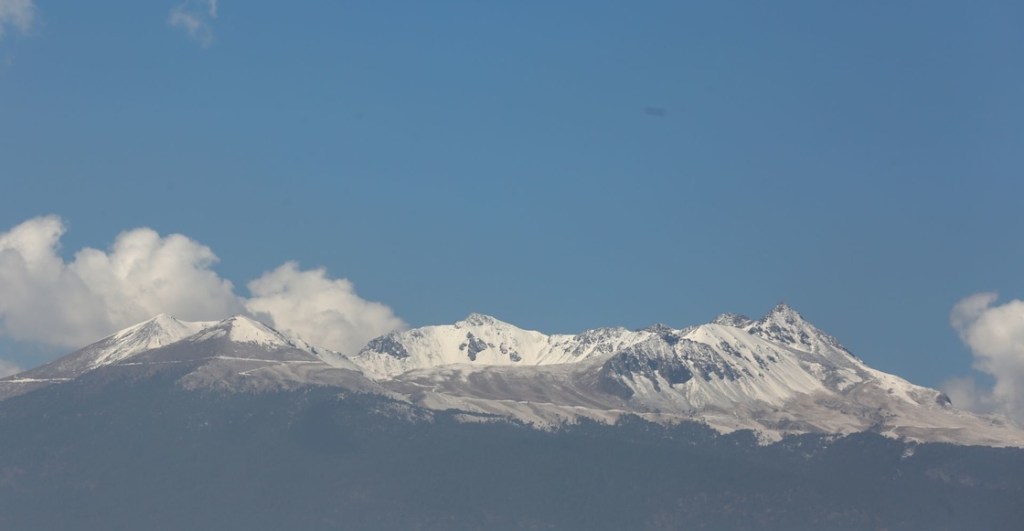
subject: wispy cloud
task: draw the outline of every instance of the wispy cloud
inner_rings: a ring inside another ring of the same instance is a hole
[[[168,313],[187,320],[217,320],[239,313],[251,313],[314,344],[348,353],[374,337],[405,325],[387,306],[360,298],[349,280],[329,278],[325,269],[303,270],[291,261],[249,283],[251,298],[236,294],[233,284],[212,270],[218,259],[211,249],[181,234],[163,236],[148,228],[136,228],[119,234],[108,251],[83,247],[67,262],[57,251],[67,226],[57,215],[30,219],[0,235],[0,333],[17,340],[72,348],[81,346],[160,313]]]
[[[3,37],[9,28],[13,28],[22,32],[27,32],[31,27],[35,17],[35,8],[33,0],[0,0],[0,38]]]
[[[965,298],[956,304],[951,313],[950,322],[972,353],[976,370],[991,376],[994,385],[989,387],[978,382],[972,377],[955,378],[945,383],[944,389],[957,406],[978,411],[1004,414],[1024,423],[1024,301],[1012,300],[1002,304],[995,304],[999,296],[995,293],[987,292],[975,294]]]
[[[204,47],[208,47],[213,41],[213,32],[212,23],[218,18],[218,0],[187,0],[172,8],[168,17],[168,24],[185,32],[190,38]]]

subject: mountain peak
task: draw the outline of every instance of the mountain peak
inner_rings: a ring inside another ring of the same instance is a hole
[[[242,314],[237,314],[221,321],[223,323],[229,323],[233,326],[249,326],[260,327],[270,329],[270,327],[262,322]]]
[[[730,326],[740,328],[748,325],[753,322],[751,319],[744,315],[733,313],[722,313],[712,320],[711,324]]]
[[[161,313],[155,316],[114,333],[109,337],[124,337],[136,331],[147,328],[151,329],[156,328],[167,329],[182,325],[182,322],[176,318],[166,313]]]
[[[117,332],[95,345],[103,345],[102,348],[116,354],[113,358],[120,359],[135,353],[167,345],[197,332],[210,323],[198,322],[184,322],[166,313],[161,313],[147,320]],[[102,356],[100,362],[104,361],[110,356]]]
[[[819,354],[826,354],[838,352],[848,356],[852,355],[835,338],[818,329],[793,308],[784,302],[780,302],[760,320],[749,324],[745,329],[752,335],[807,352]]]
[[[217,338],[226,338],[230,341],[238,343],[252,343],[267,347],[295,347],[294,343],[276,330],[252,318],[242,315],[236,315],[217,323],[207,328],[195,336],[194,341],[204,341]]]
[[[467,317],[453,324],[457,327],[496,326],[509,326],[508,324],[492,316],[474,312],[469,314]]]
[[[177,318],[167,313],[162,312],[156,315],[147,321],[145,322],[164,322],[171,321],[180,322]]]
[[[752,321],[748,324],[755,325],[759,325],[766,328],[779,327],[790,329],[798,329],[802,330],[811,329],[818,330],[810,323],[795,309],[784,302],[780,302],[759,320],[755,322]]]
[[[189,322],[181,321],[167,314],[162,313],[147,320],[128,327],[74,352],[40,367],[25,372],[22,376],[42,381],[56,381],[75,377],[100,367],[117,363],[147,351],[164,347],[193,335],[211,324],[207,322]]]
[[[676,331],[667,325],[660,323],[655,323],[646,327],[639,329],[639,331],[645,332],[649,332],[657,334],[668,333]]]
[[[785,302],[781,300],[765,317],[766,319],[770,317],[775,317],[784,319],[788,322],[800,321],[804,321],[802,315],[796,310]]]

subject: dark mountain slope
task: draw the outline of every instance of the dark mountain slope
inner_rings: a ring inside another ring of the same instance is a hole
[[[332,387],[305,387],[257,393],[180,389],[179,380],[199,367],[183,363],[161,370],[141,372],[115,366],[98,369],[69,382],[10,398],[0,406],[0,529],[857,529],[1017,529],[1024,516],[1024,450],[924,444],[912,446],[868,433],[837,439],[803,436],[760,447],[748,431],[724,436],[692,423],[669,428],[633,419],[614,427],[588,422],[554,431],[538,431],[504,421],[465,423],[457,412],[428,411],[376,395],[353,393]]]

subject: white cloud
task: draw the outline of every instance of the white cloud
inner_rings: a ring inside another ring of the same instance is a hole
[[[316,345],[349,352],[376,336],[403,325],[386,306],[358,298],[350,281],[329,278],[323,269],[303,271],[290,261],[249,284],[253,297],[249,300],[236,294],[233,285],[210,268],[219,261],[211,249],[181,234],[162,236],[146,227],[120,233],[109,250],[81,249],[67,262],[58,252],[60,240],[67,227],[56,215],[31,219],[0,235],[0,333],[17,340],[66,347],[79,347],[162,312],[187,320],[217,320],[250,310],[287,332],[291,332]]]
[[[218,17],[218,0],[188,0],[172,8],[168,17],[168,24],[183,31],[192,39],[205,47],[209,46],[213,40],[212,22]]]
[[[17,365],[11,362],[1,359],[0,360],[0,378],[2,378],[16,374],[24,370]]]
[[[950,323],[962,336],[967,327],[981,316],[998,298],[998,294],[994,292],[983,292],[968,296],[956,303],[951,311],[950,318]]]
[[[35,11],[35,7],[32,0],[0,0],[0,37],[3,37],[8,27],[12,27],[22,32],[27,32],[31,27],[34,19]]]
[[[84,247],[67,263],[58,253],[59,241],[65,230],[64,222],[54,215],[29,220],[0,235],[0,331],[14,339],[68,347],[82,346],[119,329],[164,312],[186,319],[217,319],[242,310],[243,304],[233,292],[233,286],[209,268],[218,260],[210,249],[181,235],[162,236],[147,228],[129,230],[118,235],[109,252]]]
[[[945,389],[956,405],[958,396],[963,407],[985,412],[998,412],[1024,423],[1024,301],[1012,300],[1000,305],[994,305],[998,297],[996,293],[979,293],[965,298],[956,304],[951,313],[950,322],[974,356],[974,368],[992,377],[994,384],[991,388],[980,385],[971,378],[957,378],[946,383]]]
[[[345,279],[329,279],[324,269],[301,271],[294,262],[289,262],[249,283],[248,287],[252,296],[246,303],[247,310],[257,315],[269,315],[275,328],[321,346],[345,353],[354,353],[372,338],[405,326],[386,305],[364,300],[357,295],[351,282]]]

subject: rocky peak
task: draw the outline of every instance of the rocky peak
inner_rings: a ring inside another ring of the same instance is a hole
[[[744,315],[733,313],[723,313],[714,318],[711,323],[712,324],[741,328],[750,324],[754,321]]]
[[[819,354],[825,354],[837,351],[847,355],[851,355],[835,338],[823,332],[804,319],[802,315],[784,302],[780,302],[760,320],[747,325],[746,330],[752,335],[799,350]]]
[[[507,324],[491,316],[479,313],[471,313],[465,318],[453,324],[457,328],[480,327],[488,326],[493,327],[502,326]]]

